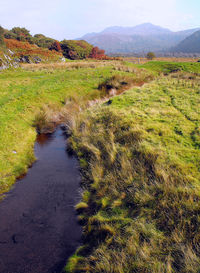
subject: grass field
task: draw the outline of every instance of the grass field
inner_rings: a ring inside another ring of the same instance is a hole
[[[34,119],[37,112],[44,104],[54,104],[58,108],[62,106],[67,97],[80,97],[84,100],[92,99],[99,95],[97,89],[99,82],[108,77],[113,73],[118,73],[113,71],[110,67],[93,69],[89,68],[82,69],[68,70],[64,66],[59,69],[55,66],[47,69],[40,69],[39,71],[32,69],[31,71],[23,69],[5,71],[0,73],[0,182],[0,193],[7,191],[14,182],[17,177],[26,171],[28,165],[32,163],[34,159],[33,150],[33,146],[36,135],[35,127],[33,128]]]
[[[83,179],[82,185],[84,189],[82,200],[76,207],[79,214],[79,221],[83,224],[84,244],[69,261],[66,267],[66,272],[117,272],[121,273],[128,272],[185,272],[199,272],[200,268],[200,220],[199,216],[200,206],[199,202],[200,184],[200,79],[198,75],[185,72],[177,72],[158,79],[140,88],[134,88],[112,99],[106,104],[88,111],[78,118],[73,130],[71,144],[79,157],[82,169]],[[156,68],[162,69],[164,63],[155,63]],[[187,72],[190,68],[191,64],[182,67]],[[154,63],[150,63],[146,65],[154,68]]]
[[[66,64],[52,64],[24,65],[23,69],[11,70],[7,70],[0,73],[0,194],[9,190],[17,177],[26,172],[27,168],[34,160],[33,147],[36,134],[36,130],[33,126],[40,110],[44,104],[48,113],[44,114],[49,116],[53,113],[52,108],[58,113],[68,99],[80,102],[84,102],[101,97],[101,93],[97,86],[114,75],[130,75],[130,72],[120,72],[114,69],[115,62],[110,62],[106,63],[102,62],[73,62]],[[138,78],[133,74],[132,78]],[[139,77],[146,73],[142,72]]]
[[[65,64],[24,65],[21,69],[0,72],[0,194],[4,193],[10,189],[17,177],[26,172],[28,166],[35,160],[33,151],[36,129],[44,130],[45,126],[58,122],[66,122],[72,132],[69,143],[78,156],[81,168],[83,193],[82,200],[76,207],[79,221],[83,226],[83,244],[70,259],[65,268],[66,272],[103,272],[114,273],[151,272],[168,273],[172,272],[195,273],[200,272],[200,207],[199,203],[200,179],[200,64],[196,63],[156,61],[149,62],[141,65],[136,65],[122,61],[107,62],[73,62]],[[87,102],[92,100],[90,109]],[[111,94],[116,94],[111,99]]]

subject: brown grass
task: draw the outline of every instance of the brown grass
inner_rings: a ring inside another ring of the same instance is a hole
[[[157,57],[159,58],[154,58],[154,61],[159,61],[176,62],[196,62],[200,59],[198,58],[182,58],[178,57],[180,58],[174,57]],[[125,61],[131,62],[137,64],[144,64],[150,61],[146,58],[129,57],[125,57],[124,60]]]
[[[46,64],[42,63],[38,64],[22,64],[22,67],[27,70],[48,70],[61,69],[65,68],[68,70],[72,70],[84,68],[90,68],[105,67],[110,66],[114,68],[112,69],[116,69],[114,67],[120,63],[119,61],[98,61],[100,60],[94,61],[71,61],[56,63],[50,63]]]

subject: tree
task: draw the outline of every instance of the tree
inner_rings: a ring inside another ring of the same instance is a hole
[[[146,56],[146,57],[148,60],[152,60],[156,57],[154,53],[155,52],[148,52]]]

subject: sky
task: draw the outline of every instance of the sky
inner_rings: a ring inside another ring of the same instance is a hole
[[[159,0],[0,0],[0,25],[5,28],[10,29],[15,26],[26,27],[33,34],[41,33],[47,36],[60,40],[78,38],[87,33],[94,32],[99,32],[107,27],[114,26],[134,26],[139,24],[148,22],[157,25],[176,31],[193,28],[200,27],[200,18],[199,14],[200,8],[200,0],[169,0],[165,1]]]

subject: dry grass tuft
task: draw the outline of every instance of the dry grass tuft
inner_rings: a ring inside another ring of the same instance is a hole
[[[99,84],[98,88],[101,92],[101,96],[110,97],[108,96],[113,96],[117,94],[120,94],[133,86],[141,86],[145,83],[154,79],[153,75],[147,74],[149,75],[145,75],[145,73],[140,73],[142,72],[135,74],[131,75],[127,75],[119,74],[115,75],[110,78]]]
[[[36,115],[33,124],[33,126],[36,127],[37,132],[41,134],[42,133],[46,134],[47,133],[52,133],[60,122],[61,122],[61,118],[59,112],[59,110],[57,106],[52,104],[47,104],[49,105],[44,105]]]
[[[90,273],[111,272],[141,272],[145,273],[154,272],[160,273],[167,272],[198,273],[200,268],[199,229],[200,225],[198,213],[200,209],[198,192],[186,170],[177,163],[169,164],[163,150],[156,148],[149,147],[145,141],[147,134],[144,130],[135,126],[126,116],[105,108],[79,115],[77,118],[70,141],[71,145],[78,155],[82,169],[82,185],[84,189],[83,200],[77,207],[80,211],[80,221],[83,225],[84,244],[69,261],[65,272],[85,272]],[[73,266],[69,266],[73,261]]]

